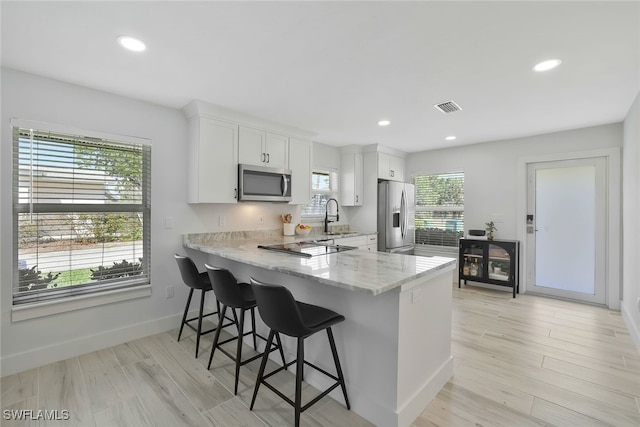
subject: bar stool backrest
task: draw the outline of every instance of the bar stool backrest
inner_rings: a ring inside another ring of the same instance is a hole
[[[224,305],[232,307],[242,307],[246,302],[236,279],[229,270],[222,268],[215,267],[205,264],[213,290],[218,300]]]
[[[283,286],[263,283],[251,278],[251,285],[256,298],[258,309],[261,317],[266,325],[270,328],[276,331],[292,337],[300,337],[305,336],[311,332],[305,325],[302,319],[297,303],[288,289]]]
[[[186,256],[175,254],[175,258],[179,267],[183,281],[186,285],[194,289],[206,290],[209,289],[209,284],[204,281],[199,272],[195,264],[192,259]]]

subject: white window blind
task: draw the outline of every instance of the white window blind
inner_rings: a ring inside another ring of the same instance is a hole
[[[151,147],[146,145],[13,126],[14,264],[13,305],[63,298],[114,289],[146,285],[150,284],[150,213]]]
[[[330,198],[334,198],[338,199],[339,189],[338,171],[322,171],[318,170],[312,172],[312,198],[310,204],[301,206],[301,216],[307,218],[317,218],[324,217],[326,204]],[[333,202],[329,208],[329,215],[335,215],[336,206]]]
[[[443,246],[458,246],[458,239],[463,237],[464,217],[464,172],[457,172],[433,175],[420,175],[414,177],[414,181],[416,194],[415,239],[416,244]]]

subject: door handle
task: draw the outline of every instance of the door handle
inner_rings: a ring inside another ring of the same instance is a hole
[[[269,163],[270,163],[270,154],[268,153],[266,154],[267,158],[266,162]]]
[[[288,183],[287,176],[283,174],[282,177],[282,183],[283,185],[281,187],[283,191],[282,194],[282,196],[286,196],[288,188]]]
[[[406,217],[406,210],[405,194],[404,189],[401,196],[401,206],[400,210],[401,222],[401,235],[404,240],[405,237]]]
[[[264,153],[262,153],[262,161],[263,163],[266,162],[266,154]]]

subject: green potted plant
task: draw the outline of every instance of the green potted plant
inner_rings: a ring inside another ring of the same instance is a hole
[[[493,240],[494,236],[493,237],[493,232],[498,230],[497,229],[493,221],[490,221],[486,223],[485,222],[487,234],[487,239],[489,240]]]

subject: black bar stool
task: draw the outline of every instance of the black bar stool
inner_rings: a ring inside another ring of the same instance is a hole
[[[174,256],[179,267],[183,281],[190,289],[181,324],[177,341],[179,341],[185,325],[192,329],[197,333],[196,342],[196,359],[198,356],[200,336],[216,331],[217,327],[206,331],[202,331],[202,322],[203,318],[217,314],[219,314],[220,308],[220,304],[216,300],[217,310],[207,314],[203,314],[205,297],[205,293],[212,290],[210,281],[207,272],[200,273],[192,259],[186,256],[175,254]],[[200,290],[201,292],[199,315],[190,319],[187,319],[189,309],[194,290]],[[198,319],[197,329],[189,323]],[[218,324],[222,321],[219,319]]]
[[[251,285],[256,297],[259,312],[266,325],[271,328],[267,341],[267,346],[271,345],[274,336],[280,333],[297,338],[297,359],[265,375],[264,372],[268,356],[264,354],[258,375],[250,408],[253,408],[260,384],[263,384],[295,408],[295,427],[300,426],[300,414],[337,387],[341,386],[347,409],[350,409],[345,383],[331,328],[334,325],[345,320],[344,316],[325,308],[296,301],[289,290],[283,286],[266,284],[251,278]],[[338,377],[304,360],[304,340],[315,333],[326,329]],[[302,407],[302,384],[305,363],[336,381],[333,385]],[[296,362],[296,372],[295,403],[265,380],[271,376],[287,368]]]
[[[238,332],[237,336],[219,342],[220,331],[231,323],[218,328],[215,335],[207,369],[210,369],[216,347],[235,362],[235,378],[234,395],[237,395],[238,384],[240,367],[261,357],[263,353],[267,355],[272,351],[279,349],[284,365],[285,359],[279,336],[276,336],[277,344],[274,348],[269,344],[265,347],[265,351],[243,361],[242,356],[242,347],[243,337],[252,334],[254,348],[257,352],[257,337],[267,341],[264,337],[256,333],[255,316],[256,299],[250,285],[246,283],[239,283],[229,270],[215,267],[205,264],[211,286],[218,300],[222,305],[220,317],[224,319],[227,308],[231,308]],[[235,356],[220,346],[237,338],[237,347]],[[244,329],[245,311],[250,310],[252,329],[245,333]],[[239,312],[239,317],[236,313],[237,308]]]

